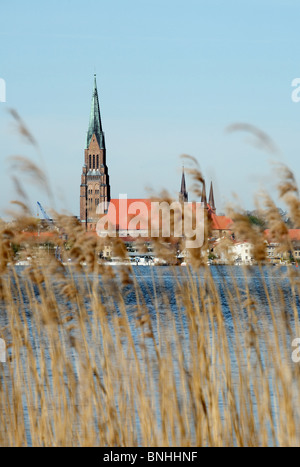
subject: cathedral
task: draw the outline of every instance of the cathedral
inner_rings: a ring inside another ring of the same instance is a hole
[[[95,75],[89,123],[87,134],[86,146],[84,152],[84,164],[82,170],[80,190],[80,221],[84,224],[87,231],[95,231],[99,217],[99,211],[97,208],[101,202],[102,209],[100,213],[108,215],[112,223],[115,222],[117,231],[127,233],[128,238],[134,233],[130,231],[127,216],[125,220],[121,214],[120,203],[120,199],[111,199],[109,178],[106,160],[106,150],[105,139],[101,119],[99,100]],[[210,187],[209,199],[207,203],[205,180],[202,187],[201,203],[207,211],[208,215],[211,220],[212,231],[213,237],[220,237],[230,230],[231,220],[225,216],[217,216],[212,182]],[[142,203],[146,208],[149,219],[151,216],[151,200],[147,199],[126,199],[128,213],[134,211],[137,202]],[[188,194],[186,186],[184,169],[183,168],[181,183],[181,188],[179,194],[179,200],[182,204],[188,202]],[[134,230],[142,230],[140,223]]]

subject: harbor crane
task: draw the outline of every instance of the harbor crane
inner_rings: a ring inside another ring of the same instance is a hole
[[[53,227],[54,226],[54,222],[53,221],[48,215],[39,201],[37,201],[37,205],[41,212],[44,218],[49,226],[49,227]]]
[[[53,219],[51,219],[39,201],[37,201],[37,205],[41,212],[49,227],[53,228],[54,226],[54,224]],[[55,251],[55,256],[59,261],[63,261],[61,259],[61,249],[57,244]]]

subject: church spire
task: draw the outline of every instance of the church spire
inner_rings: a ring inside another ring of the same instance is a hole
[[[110,200],[110,186],[108,170],[106,162],[106,152],[104,136],[101,120],[96,78],[94,74],[94,86],[89,125],[86,146],[84,153],[84,165],[82,171],[80,190],[80,218],[82,223],[84,223],[87,230],[95,230],[99,217],[99,212],[107,212]]]
[[[216,213],[216,210],[214,198],[213,188],[213,184],[212,181],[210,186],[209,203],[210,207],[214,213],[215,211]]]
[[[94,75],[94,87],[91,108],[89,124],[87,135],[87,143],[86,148],[88,148],[94,133],[96,137],[100,148],[101,149],[105,149],[105,143],[104,134],[102,128],[99,101],[97,87],[96,79],[96,75]]]
[[[186,190],[186,183],[185,179],[184,166],[183,168],[181,184],[181,189],[179,193],[179,198],[180,202],[187,202],[188,200],[188,192]]]

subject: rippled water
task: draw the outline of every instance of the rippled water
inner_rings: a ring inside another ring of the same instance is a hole
[[[134,278],[138,287],[129,284],[122,287],[122,296],[124,300],[133,338],[136,344],[138,356],[143,366],[143,353],[139,348],[141,333],[140,328],[136,326],[137,312],[137,303],[145,304],[150,314],[154,332],[155,342],[163,347],[166,342],[175,349],[175,343],[172,337],[174,332],[173,328],[169,328],[170,312],[175,320],[176,332],[182,336],[182,347],[186,359],[189,359],[190,346],[188,328],[188,319],[182,301],[178,299],[178,292],[181,285],[193,279],[200,289],[210,293],[204,280],[204,270],[192,271],[185,267],[170,268],[166,267],[149,267],[133,266]],[[274,311],[285,303],[285,312],[289,317],[290,324],[292,330],[294,322],[293,303],[299,315],[300,303],[298,288],[298,282],[300,278],[296,269],[271,267],[265,268],[254,267],[245,269],[241,267],[212,266],[210,270],[221,304],[230,343],[233,349],[235,345],[235,337],[232,316],[232,303],[236,300],[237,305],[247,297],[247,288],[250,295],[256,303],[256,308],[266,319],[270,326],[270,333],[274,332],[273,327],[267,293],[271,294]],[[20,290],[17,294],[13,277],[11,283],[12,293],[16,306],[21,293],[26,312],[21,319],[26,319],[30,332],[29,338],[35,357],[39,360],[39,349],[41,345],[45,346],[48,357],[47,367],[51,379],[51,363],[47,347],[47,339],[42,343],[38,340],[27,291],[28,281],[23,275],[23,268],[16,269],[20,282]],[[97,281],[99,294],[109,316],[121,315],[120,305],[114,296],[113,292],[102,278],[98,276]],[[102,347],[101,335],[96,343],[92,332],[93,318],[87,325],[87,341],[93,350],[98,349],[95,354],[100,367]],[[53,288],[57,291],[59,303],[73,315],[73,305],[59,295],[60,283],[53,279]],[[9,321],[9,308],[1,306],[0,311],[0,328],[7,326]],[[88,281],[96,279],[84,274],[75,273],[75,280],[79,283],[83,281],[86,283],[86,293],[89,286]],[[9,374],[4,364],[1,369],[0,378],[6,378],[7,389],[13,382],[8,380]],[[145,341],[150,355],[155,352],[153,339]],[[234,352],[232,352],[232,373],[238,375]],[[33,286],[36,303],[40,302],[39,290],[37,286]],[[75,364],[77,359],[71,347],[69,353],[70,360]],[[89,310],[91,306],[89,295],[85,294],[85,306]],[[27,418],[28,408],[24,397],[24,417]],[[174,366],[175,378],[179,378],[179,371],[175,362]],[[292,283],[287,275],[292,271],[295,276]],[[24,352],[23,363],[26,367],[28,355]],[[153,374],[155,381],[158,370],[153,367]],[[241,296],[238,302],[236,295],[237,287]],[[241,316],[247,312],[239,307],[239,312]],[[118,364],[117,355],[110,364]],[[27,435],[27,442],[31,444],[29,429]],[[229,295],[233,293],[233,302],[229,303]],[[117,277],[120,268],[113,267]],[[9,348],[8,354],[13,355],[13,348]],[[116,281],[112,287],[118,286]],[[289,338],[294,337],[292,331]]]

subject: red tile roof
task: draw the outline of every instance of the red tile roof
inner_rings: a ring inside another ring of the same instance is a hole
[[[233,222],[229,217],[223,216],[219,216],[211,212],[210,214],[211,216],[212,221],[211,228],[213,230],[229,230],[232,228]]]
[[[130,221],[136,216],[140,216],[140,223],[135,223],[137,230],[148,230],[148,219],[150,219],[151,211],[151,202],[154,200],[148,199],[130,199],[124,200],[116,199],[112,199],[110,202],[108,212],[108,218],[112,225],[113,226],[120,230],[128,230],[129,228],[133,230],[133,225],[130,225]]]
[[[300,241],[300,229],[289,229],[288,231],[289,239],[292,241]],[[271,231],[270,229],[266,229],[264,232],[269,242],[272,242],[272,238]]]
[[[148,219],[151,219],[151,203],[155,201],[154,199],[128,199],[126,200],[112,199],[109,206],[108,215],[109,221],[120,230],[135,230],[135,224],[138,230],[148,230]],[[208,205],[208,210],[210,217],[211,215],[212,223],[211,228],[214,230],[230,230],[233,222],[229,217],[216,215]],[[139,214],[141,222],[136,225],[136,222],[130,225],[130,220]],[[121,213],[120,205],[120,201],[128,209]],[[139,210],[141,206],[143,209]]]

